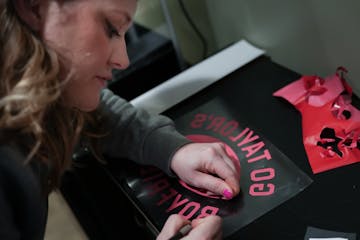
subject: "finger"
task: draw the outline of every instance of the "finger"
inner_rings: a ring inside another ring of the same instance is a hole
[[[230,199],[234,197],[236,192],[234,192],[229,184],[228,184],[222,179],[216,176],[211,175],[211,174],[200,172],[198,172],[194,177],[194,181],[198,185],[194,186],[197,187],[205,189],[209,191],[218,195],[223,196],[224,199]]]
[[[199,225],[204,223],[210,224],[214,224],[212,225],[220,227],[223,221],[221,217],[217,215],[208,215],[208,216],[201,218],[194,219],[191,223],[193,228],[195,228]]]
[[[240,163],[236,156],[232,156],[233,154],[231,150],[226,148],[228,148],[225,144],[221,143],[219,143],[219,147],[218,151],[213,160],[213,163],[212,170],[209,170],[221,178],[228,184],[233,191],[233,194],[236,195],[239,193],[240,189],[240,184],[239,186],[240,180]]]
[[[161,231],[157,237],[156,239],[159,240],[167,240],[169,239],[177,233],[181,228],[182,227],[190,222],[180,215],[176,214],[171,214],[165,223]]]
[[[240,191],[240,176],[241,178],[240,170],[237,170],[233,175],[224,173],[223,174],[221,170],[216,170],[216,172],[215,173],[226,182],[231,189],[234,196],[238,194]],[[217,167],[216,169],[218,169]]]
[[[220,148],[219,147],[219,151],[218,156],[225,162],[226,162],[233,171],[239,173],[240,171],[240,162],[237,158],[235,154],[235,157],[234,154],[230,147],[223,143],[218,143]]]
[[[210,170],[211,172],[223,180],[232,191],[231,191],[234,196],[238,194],[240,190],[240,170],[234,171],[234,169],[228,166],[225,162],[226,157],[224,155],[224,161],[213,161],[212,163],[213,165]],[[222,189],[218,189],[218,191],[217,192],[226,190],[224,188]]]
[[[184,239],[222,239],[222,218],[216,215],[211,215],[201,219],[196,219],[192,221],[192,230]]]

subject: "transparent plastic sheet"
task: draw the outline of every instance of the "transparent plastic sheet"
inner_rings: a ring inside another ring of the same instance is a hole
[[[304,240],[322,240],[320,239],[327,240],[325,239],[332,240],[330,239],[337,240],[356,240],[356,233],[352,233],[342,232],[332,231],[324,229],[322,229],[314,227],[308,227],[306,233]]]
[[[241,193],[231,200],[224,200],[212,195],[207,195],[200,189],[195,189],[174,178],[170,178],[156,168],[135,166],[127,171],[126,184],[132,194],[136,200],[137,204],[158,230],[161,228],[170,214],[177,213],[182,215],[189,219],[205,216],[211,214],[216,214],[224,217],[224,239],[299,193],[311,184],[312,180],[299,168],[268,139],[262,135],[260,130],[254,127],[243,118],[241,112],[231,108],[217,97],[174,119],[178,129],[184,134],[194,141],[220,141],[226,144],[228,153],[236,160],[240,160],[241,172]]]

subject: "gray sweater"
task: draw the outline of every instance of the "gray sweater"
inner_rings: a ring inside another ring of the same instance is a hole
[[[147,112],[134,108],[131,104],[115,95],[109,89],[103,89],[101,96],[101,103],[99,107],[100,112],[105,119],[104,124],[109,129],[110,135],[103,139],[102,145],[105,153],[111,157],[128,158],[140,164],[153,165],[158,167],[170,175],[171,173],[169,166],[170,160],[175,151],[189,141],[175,130],[173,122],[168,118],[164,116],[151,116]],[[23,164],[25,157],[16,146],[4,145],[0,145],[0,239],[43,239],[44,235],[47,218],[47,197],[42,194],[44,192],[42,188],[46,169],[35,162],[24,166]]]

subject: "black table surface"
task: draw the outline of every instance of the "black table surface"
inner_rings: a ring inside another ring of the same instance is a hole
[[[163,113],[175,120],[193,108],[207,101],[215,96],[220,97],[223,103],[228,103],[236,106],[250,123],[257,129],[314,181],[305,190],[255,220],[232,235],[228,239],[304,239],[307,228],[312,227],[334,231],[360,234],[360,185],[360,162],[320,173],[313,174],[306,155],[302,140],[301,115],[292,105],[282,99],[273,97],[272,93],[293,81],[297,80],[301,75],[272,61],[268,56],[262,56],[226,76],[215,83],[190,97]],[[104,170],[112,182],[121,187],[118,181],[122,176],[118,166],[110,161],[109,165],[100,169]],[[359,99],[354,95],[352,105],[359,107],[360,103]],[[110,206],[116,210],[118,206]],[[120,189],[126,192],[128,189]],[[141,206],[135,207],[141,210]],[[131,193],[126,195],[131,197]],[[135,200],[133,204],[138,204]]]

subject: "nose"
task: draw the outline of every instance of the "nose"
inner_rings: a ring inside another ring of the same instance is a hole
[[[118,43],[116,45],[114,42],[112,49],[111,55],[109,60],[109,64],[111,68],[121,70],[127,69],[130,63],[127,51],[126,43],[124,37],[123,39],[119,39],[119,41],[115,41]]]

